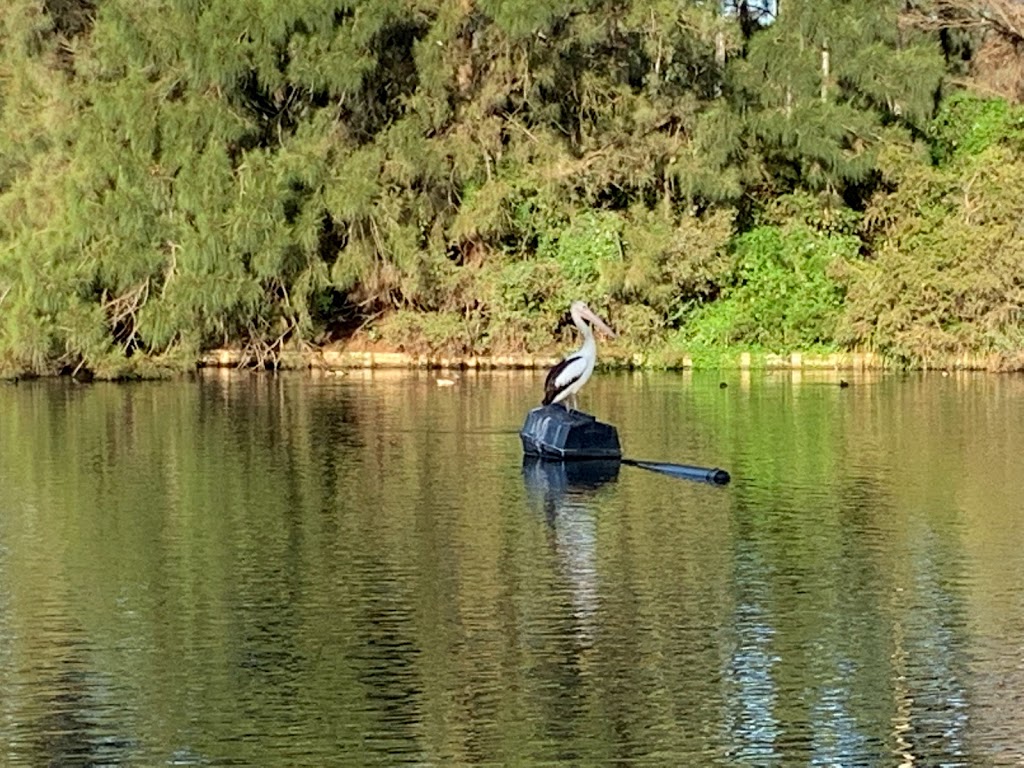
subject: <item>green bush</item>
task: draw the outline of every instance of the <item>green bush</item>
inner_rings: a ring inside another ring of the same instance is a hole
[[[904,174],[893,193],[876,199],[867,217],[881,222],[868,243],[875,257],[852,268],[847,279],[848,295],[839,340],[847,345],[870,347],[907,364],[945,364],[962,353],[1011,353],[1024,347],[1024,325],[1020,322],[1024,295],[1024,156],[1005,147],[991,146],[960,167],[945,166]]]
[[[802,350],[834,346],[836,326],[843,306],[844,288],[832,274],[836,264],[855,257],[859,246],[858,238],[848,235],[824,235],[802,224],[786,226],[764,225],[740,236],[734,242],[732,273],[720,296],[713,302],[701,305],[691,314],[684,336],[686,342],[698,348],[711,348],[732,345],[776,351]]]
[[[934,160],[941,164],[977,156],[993,145],[1001,143],[1009,143],[1019,148],[1024,147],[1024,107],[1011,107],[1004,99],[986,99],[966,91],[957,91],[942,101],[936,115],[929,128],[929,136]]]
[[[453,312],[424,312],[400,310],[388,315],[373,326],[373,335],[399,350],[415,354],[443,352],[449,353],[470,354],[480,351],[476,348],[476,335],[464,316]]]

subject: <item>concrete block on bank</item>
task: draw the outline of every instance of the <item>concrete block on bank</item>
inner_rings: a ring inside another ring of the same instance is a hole
[[[376,367],[387,368],[401,368],[410,367],[411,362],[410,357],[404,353],[396,352],[381,352],[373,353],[369,353],[371,364]]]

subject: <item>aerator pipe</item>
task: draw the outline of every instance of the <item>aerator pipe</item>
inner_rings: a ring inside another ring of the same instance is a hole
[[[707,468],[685,465],[637,460],[624,458],[621,463],[685,479],[717,485],[725,485],[729,483],[731,478],[727,471],[717,468]]]

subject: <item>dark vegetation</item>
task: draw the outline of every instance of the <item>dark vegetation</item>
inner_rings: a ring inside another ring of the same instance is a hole
[[[1019,365],[1024,344],[1024,107],[1024,6],[1012,0],[790,0],[715,4],[682,0],[294,0],[276,3],[233,0],[7,0],[0,9],[0,369],[10,373],[80,372],[126,377],[189,368],[205,349],[240,346],[252,365],[274,365],[283,351],[358,337],[398,348],[472,353],[539,350],[555,341],[569,301],[582,297],[614,321],[629,351],[669,364],[685,352],[706,360],[722,350],[872,350],[902,364],[935,363],[969,353]]]

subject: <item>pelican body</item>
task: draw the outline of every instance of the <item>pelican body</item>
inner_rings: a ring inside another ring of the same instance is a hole
[[[597,347],[593,331],[589,323],[613,339],[615,334],[607,324],[599,317],[582,301],[576,301],[571,305],[570,314],[573,321],[583,338],[583,344],[578,350],[561,361],[550,370],[545,381],[545,394],[542,403],[546,405],[562,403],[566,407],[565,401],[571,398],[571,403],[576,404],[576,395],[592,375],[596,363]]]

